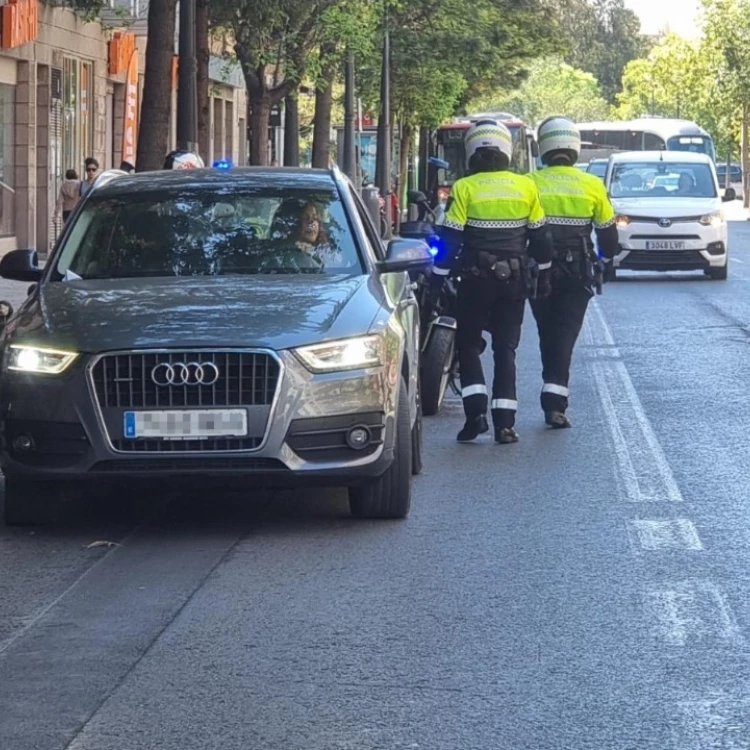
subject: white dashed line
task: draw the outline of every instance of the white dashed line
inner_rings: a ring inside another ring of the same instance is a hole
[[[634,545],[638,549],[652,551],[672,550],[677,551],[703,551],[704,547],[694,524],[689,519],[672,519],[668,520],[630,520],[628,525]]]
[[[614,446],[614,453],[625,498],[631,502],[683,502],[683,497],[661,446],[654,432],[598,302],[594,299],[591,304],[592,313],[587,319],[585,336],[593,348],[594,358],[591,363],[594,379]]]
[[[644,604],[649,613],[659,635],[667,644],[675,646],[694,646],[741,645],[743,641],[739,627],[724,594],[718,585],[709,581],[703,582],[681,582],[666,588],[653,589],[646,594]]]

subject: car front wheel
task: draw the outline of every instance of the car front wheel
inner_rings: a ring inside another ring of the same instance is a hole
[[[350,511],[354,517],[365,519],[402,519],[408,516],[411,503],[412,465],[412,440],[407,382],[402,377],[399,391],[395,430],[394,460],[384,474],[374,481],[363,486],[350,487],[349,492]]]
[[[6,476],[5,486],[4,519],[7,526],[25,526],[54,524],[59,518],[62,510],[63,494],[57,486],[47,483],[36,482],[11,476]]]

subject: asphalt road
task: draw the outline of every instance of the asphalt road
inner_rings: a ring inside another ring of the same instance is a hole
[[[591,309],[575,363],[571,432],[551,433],[543,427],[538,406],[540,378],[533,319],[528,315],[519,362],[521,444],[507,447],[454,444],[463,417],[458,400],[448,402],[441,417],[427,421],[425,472],[416,482],[412,516],[404,523],[362,523],[349,520],[342,494],[163,496],[98,496],[74,510],[63,528],[31,532],[0,527],[0,749],[5,750],[540,750],[750,750],[750,551],[748,357],[750,350],[750,222],[732,224],[733,255],[728,282],[713,282],[694,275],[624,275]]]

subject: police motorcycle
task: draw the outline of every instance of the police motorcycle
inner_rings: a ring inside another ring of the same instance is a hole
[[[431,311],[427,309],[428,274],[432,272],[419,272],[413,279],[421,316],[421,348],[420,379],[422,411],[426,417],[438,414],[448,387],[458,394],[458,379],[457,356],[455,341],[457,324],[455,316],[457,278],[449,277],[444,284],[440,297]],[[437,256],[441,249],[441,242],[436,227],[438,216],[430,206],[425,194],[419,191],[409,191],[408,202],[418,208],[418,217],[416,221],[402,222],[400,237],[424,240],[430,247],[433,256]]]

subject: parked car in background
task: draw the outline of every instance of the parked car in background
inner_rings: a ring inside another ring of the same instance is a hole
[[[726,279],[728,272],[728,233],[721,203],[737,198],[731,187],[722,198],[714,164],[707,154],[673,151],[619,153],[611,157],[605,178],[607,189],[616,212],[621,251],[610,267],[610,279],[614,278],[617,268],[641,271],[677,271],[700,270],[713,279]]]
[[[594,159],[589,162],[586,172],[590,173],[595,175],[603,180],[607,169],[608,159]]]
[[[733,188],[740,199],[744,198],[744,194],[743,175],[741,165],[733,162],[730,167],[729,187]],[[725,189],[727,186],[726,178],[727,168],[726,162],[715,165],[719,182],[720,188]]]

